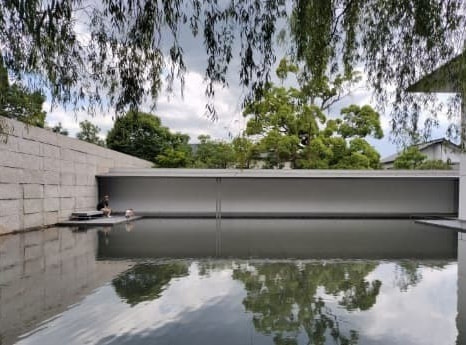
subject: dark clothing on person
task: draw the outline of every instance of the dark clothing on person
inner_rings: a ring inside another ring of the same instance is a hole
[[[104,208],[108,208],[109,204],[108,205],[108,201],[104,200],[101,200],[97,205],[97,210],[99,211],[103,209]]]

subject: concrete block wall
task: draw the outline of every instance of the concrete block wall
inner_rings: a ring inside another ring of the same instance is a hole
[[[53,224],[60,220],[67,219],[73,211],[94,209],[97,202],[97,186],[95,174],[107,172],[109,168],[120,167],[133,167],[146,168],[151,167],[151,163],[140,159],[65,136],[54,133],[48,130],[30,126],[26,126],[22,123],[11,119],[6,119],[6,123],[13,129],[13,133],[9,135],[7,143],[0,142],[0,234],[40,226]]]

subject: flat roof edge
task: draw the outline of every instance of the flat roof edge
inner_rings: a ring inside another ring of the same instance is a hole
[[[454,170],[447,171],[443,170],[253,170],[189,169],[120,169],[112,169],[107,173],[102,173],[95,175],[99,178],[128,177],[148,177],[183,178],[262,178],[266,179],[275,178],[297,178],[304,179],[309,178],[313,179],[320,178],[421,178],[434,178],[455,179],[459,178],[459,172]]]

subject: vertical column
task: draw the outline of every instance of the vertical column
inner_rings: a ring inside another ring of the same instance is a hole
[[[457,324],[458,335],[456,344],[466,344],[466,233],[458,233],[458,299],[457,306],[458,310],[456,322]]]
[[[466,220],[466,150],[465,152],[466,144],[466,91],[462,91],[461,104],[461,150],[462,148],[460,163],[459,189],[459,194],[458,217],[462,220]]]
[[[221,202],[221,178],[217,176],[216,181],[216,212],[215,210],[216,216],[216,255],[217,257],[221,255]]]

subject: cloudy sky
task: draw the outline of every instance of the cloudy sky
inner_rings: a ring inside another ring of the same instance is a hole
[[[205,113],[205,106],[207,99],[204,93],[205,89],[204,74],[206,63],[206,59],[201,37],[194,39],[190,34],[181,32],[180,41],[184,49],[184,56],[188,71],[185,76],[185,86],[182,98],[180,86],[176,84],[172,95],[163,90],[157,102],[157,108],[153,113],[160,117],[163,125],[169,127],[172,131],[187,133],[190,137],[192,143],[197,142],[197,137],[201,134],[209,134],[212,138],[227,140],[240,133],[247,123],[241,114],[241,99],[245,91],[240,88],[238,79],[239,59],[233,59],[228,74],[229,87],[225,88],[218,88],[215,99],[215,105],[219,115],[217,121],[212,121]],[[43,105],[48,114],[46,120],[49,126],[53,126],[60,122],[69,132],[74,137],[79,130],[79,122],[87,119],[101,128],[101,135],[104,139],[109,129],[113,127],[114,118],[111,110],[106,113],[101,113],[93,118],[84,112],[76,113],[70,109],[66,109],[62,106],[50,107],[50,100]],[[372,98],[371,90],[363,84],[329,110],[329,116],[335,116],[339,114],[341,108],[350,104],[364,105],[369,104],[375,106],[375,102]],[[384,157],[397,151],[397,147],[390,142],[390,129],[388,116],[381,114],[381,121],[385,135],[382,140],[369,140]],[[440,115],[440,127],[433,131],[432,138],[435,139],[444,136],[448,125],[448,121],[445,116]],[[282,47],[276,49],[277,61],[283,56],[286,48]],[[86,33],[81,31],[80,36],[86,39]],[[142,110],[149,111],[149,107],[142,106]],[[239,50],[233,56],[239,57]]]

